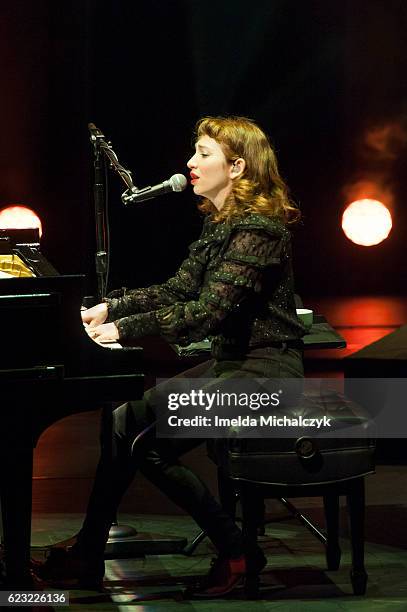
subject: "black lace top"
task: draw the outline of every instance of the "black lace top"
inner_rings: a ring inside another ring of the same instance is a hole
[[[106,300],[109,314],[108,321],[114,321],[119,331],[119,341],[124,344],[143,336],[160,335],[170,342],[185,345],[212,336],[214,344],[237,345],[242,349],[264,346],[274,342],[299,339],[306,331],[296,316],[293,289],[290,234],[279,220],[256,214],[235,221],[215,224],[207,216],[200,238],[189,246],[189,257],[183,262],[175,275],[163,284],[132,290],[124,289],[112,292]]]

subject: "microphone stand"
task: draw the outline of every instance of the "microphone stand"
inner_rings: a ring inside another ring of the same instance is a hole
[[[89,123],[90,139],[94,149],[94,194],[96,233],[96,253],[95,257],[98,291],[98,301],[100,302],[104,299],[107,285],[106,276],[108,257],[108,245],[106,229],[107,225],[102,160],[104,155],[109,161],[110,167],[117,172],[127,187],[126,196],[130,198],[131,194],[139,192],[132,179],[131,172],[123,167],[119,162],[116,154],[113,150],[110,142],[106,141],[104,135],[93,123]],[[137,556],[148,554],[167,554],[181,552],[187,543],[187,539],[180,537],[163,536],[155,534],[155,538],[151,538],[152,534],[139,534],[135,528],[125,525],[119,525],[116,513],[112,520],[109,536],[105,549],[105,558],[115,558]],[[111,439],[112,421],[112,408],[102,407],[101,429],[106,435],[106,439]],[[69,544],[70,540],[64,543]]]
[[[88,124],[91,131],[91,141],[94,147],[94,185],[93,189],[95,212],[96,234],[96,245],[95,262],[97,282],[97,301],[100,302],[105,298],[105,283],[107,264],[106,216],[105,213],[105,199],[103,177],[103,169],[100,142],[104,135],[97,129],[92,130],[90,126],[94,124]]]
[[[106,212],[105,187],[103,177],[103,155],[109,160],[110,164],[119,174],[130,191],[137,191],[132,181],[130,172],[125,169],[119,164],[117,156],[111,147],[111,143],[107,142],[103,133],[93,123],[89,123],[90,139],[94,149],[94,194],[96,237],[96,247],[95,262],[97,281],[97,302],[101,302],[105,298],[107,281],[108,244],[106,229],[107,225]],[[131,527],[119,527],[116,516],[114,516],[109,534],[109,540],[108,545],[112,548],[111,552],[117,552],[114,545],[112,546],[111,541],[132,538],[137,535],[137,531]],[[102,410],[101,425],[103,431],[108,435],[111,430],[112,409],[104,406]]]
[[[98,302],[100,302],[105,298],[106,288],[106,277],[108,258],[108,248],[106,230],[106,214],[105,197],[103,177],[103,154],[109,161],[111,166],[119,175],[127,187],[128,192],[133,193],[138,191],[132,180],[131,172],[123,167],[119,162],[117,156],[111,147],[111,143],[106,141],[104,135],[93,123],[89,123],[88,128],[90,132],[90,139],[94,149],[94,187],[93,191],[94,195],[96,234],[96,247],[95,262],[97,281]]]

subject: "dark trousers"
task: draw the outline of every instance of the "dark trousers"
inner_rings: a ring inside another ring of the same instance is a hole
[[[110,527],[121,499],[138,470],[174,502],[194,519],[201,529],[205,530],[221,555],[235,558],[246,550],[240,530],[232,519],[222,508],[199,477],[189,468],[181,463],[179,459],[183,454],[203,443],[201,439],[156,438],[154,424],[157,408],[154,404],[154,388],[146,392],[142,400],[130,401],[113,410],[111,417],[111,427],[102,427],[101,455],[83,526],[78,538],[78,545],[84,553],[102,555]],[[210,360],[177,376],[188,378],[281,378],[298,377],[303,375],[301,353],[292,349],[263,348],[252,351],[242,359]]]

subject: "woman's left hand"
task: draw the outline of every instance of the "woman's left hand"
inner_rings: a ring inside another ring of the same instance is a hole
[[[90,325],[87,329],[89,336],[97,342],[102,342],[117,341],[119,338],[119,333],[118,329],[114,323],[107,323],[91,328]]]

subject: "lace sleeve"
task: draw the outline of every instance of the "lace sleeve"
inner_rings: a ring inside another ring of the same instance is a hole
[[[147,313],[178,302],[185,302],[198,298],[202,279],[203,263],[195,256],[193,247],[197,243],[193,243],[190,248],[190,255],[183,262],[175,275],[162,284],[158,285],[153,285],[149,287],[130,290],[125,288],[116,292],[112,292],[106,300],[108,307],[108,321],[112,321],[138,313]]]
[[[135,315],[123,318],[116,322],[121,340],[131,339],[150,334],[159,334],[169,341],[184,345],[201,340],[209,335],[216,335],[223,320],[253,294],[261,290],[264,269],[280,262],[281,241],[262,230],[245,229],[237,231],[233,234],[218,266],[212,275],[209,283],[201,291],[197,300],[190,300],[184,303],[178,302],[145,315]]]

